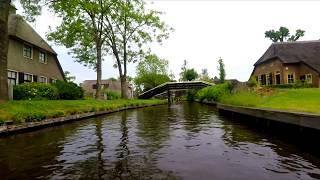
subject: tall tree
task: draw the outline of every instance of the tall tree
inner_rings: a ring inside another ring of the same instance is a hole
[[[0,0],[0,101],[4,101],[8,100],[8,92],[7,73],[7,62],[8,44],[8,17],[10,5],[10,1],[8,0]]]
[[[56,1],[49,6],[63,19],[62,24],[54,31],[48,34],[48,39],[69,48],[71,53],[75,59],[75,61],[93,68],[96,72],[97,75],[95,99],[101,98],[101,84],[102,70],[103,52],[107,52],[106,39],[107,37],[105,33],[106,29],[104,25],[105,21],[105,14],[108,13],[108,2],[101,0],[70,0],[66,1]]]
[[[144,54],[150,50],[147,44],[155,40],[160,43],[169,36],[169,31],[171,30],[160,18],[161,12],[145,8],[145,2],[142,0],[107,0],[104,2],[108,2],[107,11],[104,15],[105,19],[104,23],[105,29],[105,33],[107,37],[106,41],[111,50],[111,53],[115,59],[115,65],[118,69],[121,82],[121,94],[122,98],[127,98],[127,69],[128,63],[136,61],[143,58]]]
[[[170,78],[168,74],[168,62],[167,60],[158,58],[156,55],[152,54],[153,55],[147,55],[145,59],[139,62],[137,66],[136,71],[137,76],[134,79],[138,91],[145,91],[155,87],[166,82],[170,82]]]
[[[297,29],[295,34],[290,36],[290,33],[288,28],[284,27],[280,27],[278,31],[272,30],[270,30],[265,32],[265,37],[268,38],[274,42],[292,41],[297,41],[299,38],[304,36],[305,31],[300,29]]]
[[[183,63],[182,68],[181,66],[180,79],[178,80],[183,81],[184,77],[183,79],[185,73],[187,69],[187,63],[188,65],[187,60],[184,60]]]
[[[200,76],[200,80],[204,81],[209,82],[211,81],[208,73],[208,69],[206,68],[204,68],[204,70],[203,68]]]
[[[183,81],[191,81],[197,79],[199,75],[198,74],[195,69],[191,68],[193,69],[187,69],[183,74]]]
[[[219,74],[220,83],[224,83],[226,74],[225,69],[225,65],[222,58],[220,57],[218,60],[218,67],[217,67]]]

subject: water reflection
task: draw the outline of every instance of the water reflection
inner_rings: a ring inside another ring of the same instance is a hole
[[[214,108],[205,105],[185,103],[168,106],[161,106],[116,113],[39,131],[0,139],[0,179],[33,179],[37,178],[46,179],[313,179],[320,178],[320,159],[318,154],[299,144],[292,144],[269,133],[261,132],[255,128],[242,124],[240,120],[231,121],[219,116]]]

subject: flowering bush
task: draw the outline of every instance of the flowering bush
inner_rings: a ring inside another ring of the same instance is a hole
[[[15,85],[13,91],[14,99],[19,100],[51,100],[58,99],[59,96],[57,88],[53,86],[48,84],[38,83],[25,83],[23,84]]]

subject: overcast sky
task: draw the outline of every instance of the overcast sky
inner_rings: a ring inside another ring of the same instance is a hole
[[[175,74],[177,79],[184,59],[187,59],[189,68],[194,68],[200,73],[202,68],[207,68],[210,76],[218,76],[217,67],[217,59],[221,56],[224,60],[226,67],[227,78],[233,78],[244,81],[249,78],[255,62],[265,51],[272,42],[264,37],[264,31],[272,29],[277,29],[281,26],[288,27],[293,33],[297,29],[302,29],[306,31],[305,36],[300,40],[314,40],[320,38],[320,2],[312,1],[221,1],[208,1],[157,0],[150,6],[166,13],[161,17],[165,22],[175,29],[168,40],[165,41],[162,46],[152,45],[153,51],[162,58],[169,60],[169,68]],[[73,61],[72,56],[67,54],[68,50],[63,47],[57,46],[50,42],[52,46],[56,51],[61,64],[65,71],[69,71],[77,77],[77,82],[81,82],[86,79],[95,79],[96,75],[94,71]],[[44,10],[41,16],[32,25],[39,34],[45,38],[45,34],[49,31],[49,26],[54,26],[60,23],[60,20],[51,13]],[[112,67],[113,62],[112,58],[106,57],[103,66],[103,78],[118,77],[118,71]],[[128,70],[130,76],[134,76],[135,72],[135,65],[131,63]]]

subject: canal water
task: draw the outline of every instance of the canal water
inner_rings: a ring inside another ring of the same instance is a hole
[[[300,144],[294,144],[286,140],[244,124],[239,121],[227,119],[219,116],[214,107],[195,103],[183,103],[170,106],[164,105],[120,112],[32,132],[13,136],[0,138],[0,179],[134,179],[192,179],[196,180],[203,179],[257,179],[315,179],[320,178],[320,156],[310,149]],[[319,144],[317,139],[315,145]]]

